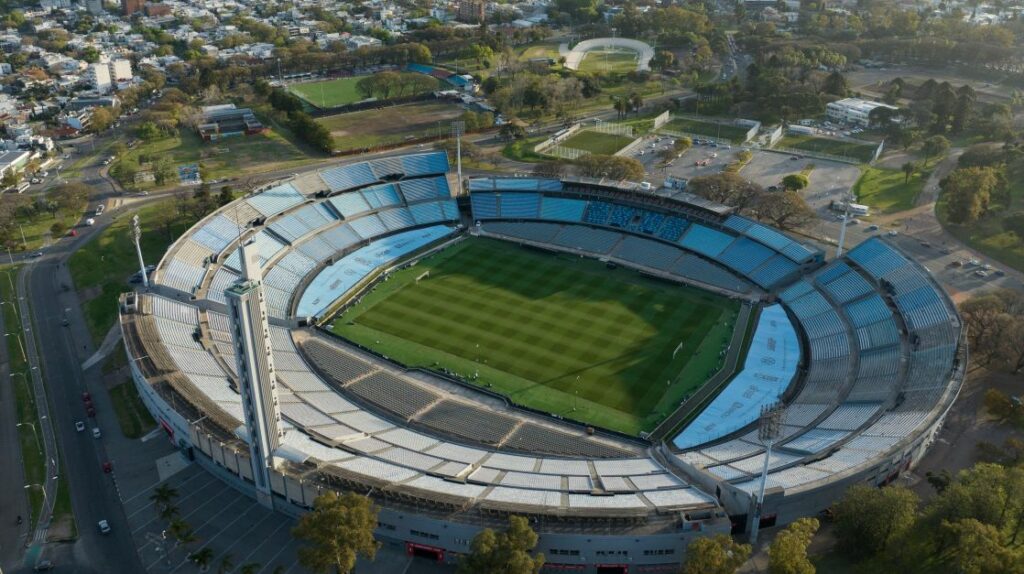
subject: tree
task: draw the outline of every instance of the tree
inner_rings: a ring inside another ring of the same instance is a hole
[[[809,184],[809,178],[801,172],[784,176],[781,183],[786,190],[797,191],[805,189]]]
[[[957,224],[967,224],[972,223],[987,212],[993,194],[1000,182],[995,169],[990,167],[973,167],[956,169],[940,181],[940,188],[946,201],[947,215],[950,222]]]
[[[909,180],[914,174],[917,171],[918,167],[915,162],[910,161],[906,162],[902,165],[902,170],[905,175],[905,184],[909,182]]]
[[[256,574],[261,568],[263,564],[252,562],[254,563],[248,563],[240,567],[239,574]]]
[[[914,524],[918,502],[918,496],[908,489],[897,486],[879,488],[858,484],[849,488],[842,499],[835,506],[835,531],[839,549],[853,559],[862,559],[875,556],[885,551],[893,540],[902,535]]]
[[[922,150],[925,155],[925,163],[926,165],[931,158],[940,156],[944,154],[949,150],[951,145],[949,140],[943,136],[939,135],[934,135],[925,140]]]
[[[209,565],[213,558],[214,554],[212,549],[208,547],[205,547],[187,556],[189,560],[198,567],[200,572],[205,572],[209,569]]]
[[[944,521],[941,525],[941,532],[944,537],[952,540],[949,550],[953,571],[963,574],[1018,574],[1024,571],[1024,555],[1018,550],[1005,546],[1002,542],[1002,535],[998,528],[974,519],[965,519],[952,522]]]
[[[107,129],[113,124],[117,117],[117,115],[112,108],[104,107],[94,108],[90,119],[90,128],[95,132],[101,132]]]
[[[744,210],[754,205],[765,192],[762,187],[736,174],[728,173],[721,173],[712,175],[695,177],[690,179],[687,188],[690,192],[710,200]]]
[[[784,530],[777,534],[769,549],[769,574],[813,574],[817,571],[807,556],[807,548],[819,527],[819,521],[814,518],[801,518],[791,524]]]
[[[602,178],[624,181],[641,181],[645,174],[644,165],[634,158],[618,156],[598,155],[591,154],[582,156],[576,160],[576,164],[581,174],[587,177]]]
[[[692,147],[693,143],[692,139],[689,137],[683,136],[685,137],[680,137],[675,140],[674,147],[675,151],[680,154],[686,151]]]
[[[217,204],[219,208],[230,203],[233,199],[233,194],[230,186],[225,185],[221,187],[220,191],[217,198]]]
[[[136,134],[141,140],[150,141],[160,137],[161,133],[155,122],[149,121],[145,122],[142,122],[136,130]]]
[[[62,221],[55,221],[50,228],[51,236],[55,238],[60,237],[64,234],[67,229],[67,225]]]
[[[218,574],[227,574],[234,569],[234,559],[233,554],[227,553],[221,557],[218,566]]]
[[[840,71],[832,71],[826,79],[822,89],[825,93],[832,94],[837,96],[844,97],[849,93],[849,85],[845,76]]]
[[[526,130],[523,122],[515,118],[511,118],[499,128],[499,135],[504,139],[508,141],[515,139],[520,139],[526,136]]]
[[[347,493],[340,496],[332,491],[316,497],[312,510],[301,517],[292,531],[294,537],[308,543],[298,550],[299,563],[316,573],[334,572],[341,574],[349,573],[355,565],[357,556],[362,556],[370,560],[374,560],[379,544],[372,538],[377,522],[378,509],[369,498],[353,493]]]
[[[758,219],[769,222],[776,227],[786,230],[796,229],[814,220],[816,215],[803,198],[796,192],[787,190],[780,193],[762,194],[756,208],[756,215]]]
[[[686,559],[681,570],[681,574],[734,574],[750,555],[752,550],[750,545],[737,543],[728,535],[720,534],[713,537],[704,537],[698,538],[689,544],[686,550]]]
[[[478,533],[472,540],[469,553],[460,560],[457,572],[461,574],[491,573],[518,574],[538,574],[545,563],[543,554],[530,554],[537,544],[538,537],[530,527],[527,519],[519,516],[509,516],[509,527],[506,531],[498,533],[489,528]]]
[[[634,113],[638,115],[640,110],[642,107],[644,102],[643,98],[641,94],[637,92],[632,92],[629,97],[629,104]]]

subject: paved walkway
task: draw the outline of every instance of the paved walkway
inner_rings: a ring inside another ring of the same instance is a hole
[[[81,367],[83,371],[87,370],[102,361],[112,352],[122,336],[122,332],[118,323],[114,323],[108,331],[103,340],[100,346],[93,355],[83,362]]]

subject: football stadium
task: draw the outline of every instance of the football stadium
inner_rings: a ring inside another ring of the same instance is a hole
[[[777,525],[822,512],[852,484],[886,485],[921,459],[961,388],[968,353],[956,307],[926,270],[880,236],[868,239],[836,258],[722,205],[683,193],[661,197],[635,183],[582,178],[482,177],[459,180],[442,151],[356,161],[274,182],[208,215],[174,243],[157,266],[150,288],[122,296],[120,320],[135,385],[148,409],[187,458],[268,506],[297,516],[325,491],[355,491],[371,497],[380,507],[377,537],[405,545],[407,553],[454,564],[480,529],[505,526],[509,515],[529,516],[550,571],[617,573],[675,571],[695,538]],[[778,412],[769,446],[758,431],[765,408]],[[763,505],[755,512],[763,474],[766,478]]]

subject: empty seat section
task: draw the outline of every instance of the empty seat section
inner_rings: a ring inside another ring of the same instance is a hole
[[[630,454],[620,449],[615,448],[585,437],[573,435],[531,423],[525,423],[516,430],[506,442],[506,446],[533,452],[544,452],[564,456],[583,456],[605,458],[625,456]]]
[[[365,375],[373,369],[370,364],[337,348],[317,339],[310,339],[302,345],[302,349],[317,368],[337,383],[341,384]]]
[[[848,257],[863,268],[876,279],[880,279],[889,272],[909,264],[904,257],[882,241],[877,238],[873,238],[863,242],[847,253]]]
[[[516,193],[504,192],[500,194],[500,214],[502,218],[526,218],[531,219],[538,218],[540,214],[540,203],[541,195],[534,193]]]
[[[449,197],[447,182],[445,178],[441,177],[430,177],[428,178],[405,180],[401,181],[398,185],[401,192],[405,197],[408,203],[438,199],[439,198]]]
[[[471,201],[473,216],[476,219],[492,219],[498,217],[498,195],[491,193],[476,193],[471,196]]]
[[[597,225],[606,225],[611,211],[611,205],[607,203],[599,201],[591,201],[588,206],[584,214],[584,222],[591,223]]]
[[[857,328],[856,332],[861,350],[865,351],[876,348],[894,345],[899,342],[899,334],[895,321],[891,316],[880,321]]]
[[[460,215],[456,201],[453,199],[447,199],[440,202],[444,215],[445,219],[452,221],[460,219]]]
[[[443,221],[445,218],[440,202],[422,202],[409,206],[409,211],[417,225],[421,225]]]
[[[449,165],[446,153],[442,151],[420,154],[403,156],[402,160],[405,170],[405,176],[434,175],[447,173]]]
[[[265,266],[268,261],[272,259],[277,253],[285,247],[282,243],[272,237],[269,233],[264,230],[253,236],[252,240],[255,245],[259,255],[261,266]],[[240,262],[240,256],[238,250],[233,250],[223,264],[237,271],[241,271]]]
[[[704,284],[740,293],[750,292],[752,285],[729,271],[699,257],[685,252],[673,265],[671,272],[682,277]]]
[[[298,250],[289,252],[276,262],[275,267],[282,267],[290,271],[301,278],[315,267],[316,261],[307,256]]]
[[[561,224],[533,222],[512,223],[506,222],[491,222],[483,225],[484,231],[512,238],[522,239],[544,243],[550,243],[554,238],[562,229]]]
[[[377,178],[367,163],[362,162],[329,169],[320,172],[320,176],[332,192],[343,191],[377,182]]]
[[[877,322],[892,316],[892,312],[882,299],[878,294],[873,294],[868,297],[845,306],[844,309],[854,327],[860,327]]]
[[[752,273],[750,277],[754,282],[766,288],[770,288],[780,281],[790,276],[799,269],[799,266],[788,258],[781,255],[775,255]]]
[[[838,304],[843,304],[865,295],[875,290],[860,274],[850,270],[827,282],[822,282],[819,276],[819,284]]]
[[[697,224],[693,224],[689,228],[680,241],[681,246],[711,258],[717,258],[735,240],[734,236]]]
[[[363,399],[403,418],[407,418],[425,408],[439,398],[436,394],[384,371],[379,371],[370,374],[346,387],[346,389]]]
[[[562,231],[553,239],[553,243],[574,249],[580,249],[591,253],[602,254],[607,254],[623,236],[619,233],[575,225],[566,225]]]
[[[679,248],[655,241],[633,236],[625,236],[612,255],[638,265],[659,270],[668,271],[676,260],[680,258],[683,253]]]
[[[389,231],[394,231],[411,227],[415,227],[416,223],[408,208],[402,207],[383,210],[377,214]]]
[[[671,241],[678,241],[682,234],[689,225],[689,221],[677,216],[671,215],[666,217],[660,229],[655,233],[659,238]]]
[[[748,238],[741,237],[719,255],[719,261],[746,276],[769,259],[773,255],[773,251],[769,248]]]
[[[614,227],[625,228],[629,227],[631,221],[637,212],[634,208],[617,204],[612,204],[611,206],[608,224],[609,225]]]
[[[356,192],[345,193],[332,197],[328,200],[335,209],[346,219],[350,219],[360,214],[371,210],[371,207],[362,195]]]
[[[327,242],[324,237],[328,234],[322,234],[320,235],[312,236],[296,246],[296,250],[312,260],[318,263],[322,262],[334,255],[337,250],[332,244]],[[346,230],[348,226],[343,226]]]
[[[449,400],[442,400],[418,416],[415,420],[419,423],[444,433],[475,440],[488,444],[499,444],[517,424],[517,419],[470,405]]]
[[[241,235],[246,228],[221,215],[216,215],[211,218],[190,236],[191,240],[204,246],[210,249],[215,253],[219,253],[230,243]]]
[[[381,180],[389,176],[401,175],[405,173],[405,169],[401,157],[389,157],[372,160],[369,165],[377,180]]]
[[[366,239],[373,238],[385,234],[388,230],[376,213],[350,221],[349,225],[358,235]]]
[[[570,222],[581,222],[587,205],[586,201],[553,197],[544,197],[542,201],[540,218],[545,219]]]
[[[360,191],[367,203],[371,209],[379,209],[401,204],[401,199],[393,184],[384,184],[366,188]]]
[[[264,191],[246,199],[246,202],[258,211],[265,216],[269,216],[274,215],[305,201],[305,197],[301,194],[290,184],[286,183]]]

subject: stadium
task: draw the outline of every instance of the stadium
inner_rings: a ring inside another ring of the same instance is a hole
[[[158,265],[151,288],[122,296],[120,321],[135,385],[147,407],[182,453],[215,475],[286,513],[300,514],[325,490],[355,491],[371,496],[380,508],[377,536],[438,562],[455,562],[482,528],[506,526],[510,514],[529,516],[550,570],[611,573],[675,571],[695,537],[750,530],[762,470],[767,469],[767,487],[759,525],[766,528],[823,511],[853,483],[888,484],[922,457],[960,390],[967,361],[962,326],[954,305],[927,271],[881,237],[871,238],[829,262],[823,252],[719,205],[685,193],[661,196],[633,183],[591,179],[479,178],[458,181],[441,152],[388,157],[327,168],[267,186],[208,215],[174,243]],[[253,472],[253,433],[243,406],[228,292],[247,271],[238,246],[259,262],[274,377],[273,406],[280,418],[267,486]],[[785,404],[770,458],[757,433],[763,406]]]

